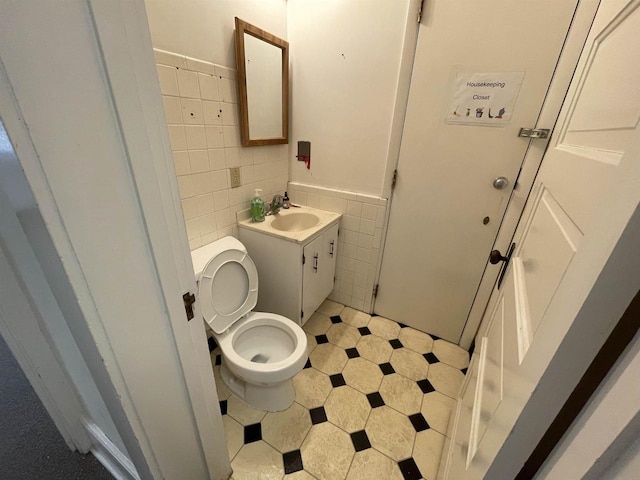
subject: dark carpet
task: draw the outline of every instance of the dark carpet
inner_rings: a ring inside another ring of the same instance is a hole
[[[83,455],[70,450],[67,446],[1,336],[0,338],[0,479],[5,480],[32,480],[36,479],[57,480],[112,480],[114,479],[92,454]]]

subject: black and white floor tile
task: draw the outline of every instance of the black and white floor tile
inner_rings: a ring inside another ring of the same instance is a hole
[[[327,300],[303,327],[308,337],[309,361],[293,381],[296,392],[295,403],[284,412],[264,412],[249,407],[231,393],[219,378],[220,352],[211,343],[214,372],[233,470],[232,479],[359,480],[363,479],[435,480],[456,396],[469,363],[469,354],[458,346],[382,317],[369,315]]]

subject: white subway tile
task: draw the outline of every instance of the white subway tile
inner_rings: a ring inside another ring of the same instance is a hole
[[[373,236],[371,235],[366,234],[362,233],[358,233],[358,247],[366,248],[367,249],[371,249],[373,245]]]
[[[241,165],[240,155],[241,149],[239,148],[225,148],[226,161],[226,165],[228,168],[237,167]]]
[[[222,127],[216,126],[205,126],[206,140],[208,148],[220,148],[224,147],[224,140],[223,136]]]
[[[242,147],[241,147],[239,152],[241,165],[246,166],[254,165],[253,164],[253,152],[254,148]]]
[[[193,196],[192,198],[187,198],[181,201],[182,205],[183,213],[185,220],[190,220],[197,217],[198,213],[197,209],[196,200]]]
[[[163,105],[167,124],[180,124],[183,122],[182,115],[182,111],[179,97],[176,97],[165,95],[162,96],[163,101]]]
[[[237,147],[241,146],[241,142],[239,128],[236,126],[223,126],[224,138],[224,147]]]
[[[355,270],[356,274],[360,275],[367,276],[369,271],[370,266],[369,263],[357,260],[355,264]]]
[[[385,218],[386,211],[386,207],[382,206],[378,206],[377,209],[376,226],[379,227],[383,227]]]
[[[189,57],[186,57],[187,69],[193,71],[205,73],[212,75],[215,74],[215,68],[214,64],[200,60]]]
[[[376,228],[373,238],[373,245],[371,245],[375,248],[379,248],[381,247],[382,233],[382,228]]]
[[[235,126],[239,125],[239,105],[236,104],[222,103],[223,108],[222,109],[222,121],[223,125],[231,125]]]
[[[220,105],[220,103],[206,100],[202,100],[202,105],[204,124],[207,125],[222,125],[222,115]]]
[[[359,233],[352,230],[345,229],[341,234],[341,236],[342,234],[344,239],[344,243],[350,245],[357,245],[358,243],[358,239]]]
[[[228,208],[216,212],[215,214],[217,223],[218,223],[218,228],[225,228],[230,226],[235,223],[235,217]]]
[[[213,188],[211,180],[211,175],[208,171],[203,173],[192,174],[194,193],[196,195],[201,195],[212,192]]]
[[[212,193],[208,193],[206,194],[197,196],[195,199],[196,202],[198,215],[201,216],[215,212],[214,203],[214,198]]]
[[[213,233],[217,230],[217,221],[215,214],[211,213],[198,218],[199,222],[200,236],[205,235]]]
[[[192,175],[185,175],[183,176],[178,176],[177,178],[179,193],[181,199],[184,199],[195,196],[195,193]]]
[[[342,191],[338,191],[337,194],[338,197],[349,201],[357,201],[357,194],[356,194],[352,192]]]
[[[187,68],[186,58],[184,56],[169,52],[157,49],[154,49],[154,58],[156,63],[166,65],[172,66],[175,71],[175,67]]]
[[[352,291],[353,301],[359,300],[364,301],[365,291],[363,287],[354,285]],[[359,309],[363,308],[361,307],[361,305]]]
[[[184,126],[180,125],[168,125],[168,129],[171,147],[172,150],[187,150],[187,145],[185,133]]]
[[[353,201],[349,200],[347,206],[347,215],[353,216],[355,217],[359,217],[361,216],[362,208],[362,204],[361,202]]]
[[[219,80],[220,96],[222,101],[228,103],[238,104],[237,86],[235,81],[224,77]]]
[[[204,125],[204,120],[202,104],[201,100],[197,99],[187,98],[181,98],[181,103],[183,123],[186,125]]]
[[[363,204],[362,209],[362,213],[361,215],[363,219],[375,221],[377,217],[377,206],[375,205],[367,204]]]
[[[184,128],[186,139],[188,149],[207,149],[207,142],[205,132],[205,127],[200,125],[185,125]]]
[[[342,217],[345,229],[354,231],[358,232],[360,229],[360,218],[347,215]]]
[[[177,75],[178,85],[180,97],[195,98],[200,98],[200,93],[198,81],[198,73],[182,69],[177,69]]]
[[[331,211],[338,213],[345,214],[347,211],[347,200],[338,197],[334,197],[333,196],[332,201]]]
[[[237,74],[235,69],[223,66],[217,65],[215,65],[215,74],[220,77],[223,77],[235,80],[237,78]]]
[[[192,173],[199,173],[206,172],[210,170],[209,165],[209,160],[207,150],[190,150],[188,151],[191,170]]]
[[[201,239],[202,243],[203,246],[218,240],[218,233],[217,231],[206,235],[202,235]]]
[[[202,242],[201,237],[198,237],[192,240],[189,240],[189,246],[190,250],[194,250],[202,246],[203,245]]]
[[[163,65],[158,65],[156,66],[161,92],[164,95],[179,96],[179,90],[177,80],[176,68],[171,66]]]
[[[357,260],[362,261],[360,262],[370,263],[371,261],[371,249],[361,248],[363,247],[358,247],[357,250],[357,257],[356,255]]]
[[[198,218],[193,218],[195,219],[188,220],[185,222],[186,226],[187,234],[189,240],[193,240],[199,237],[200,237],[199,223]]]
[[[244,206],[243,201],[242,188],[238,187],[239,188],[232,188],[228,190],[229,196],[229,202],[232,207],[235,206]]]
[[[351,271],[355,271],[356,260],[353,258],[348,258],[344,256],[342,256],[343,260],[343,268],[346,270]],[[339,251],[338,255],[342,255],[342,252]]]
[[[243,183],[248,184],[255,182],[254,166],[244,166],[242,167],[241,168],[241,178]]]
[[[257,182],[265,180],[267,177],[267,165],[265,164],[260,164],[258,165],[254,165],[254,171],[255,181]],[[247,167],[242,167],[245,168]]]
[[[221,170],[227,168],[227,164],[226,153],[224,148],[218,148],[216,149],[208,149],[208,153],[209,167],[211,171],[217,170]]]
[[[172,152],[173,156],[176,173],[177,176],[183,175],[187,175],[191,173],[191,169],[189,157],[188,152],[183,150],[184,151],[176,151]]]
[[[228,174],[227,170],[219,170],[211,173],[211,175],[213,186],[213,191],[219,191],[228,188]]]
[[[360,232],[363,233],[370,235],[373,235],[375,232],[376,225],[374,221],[362,219],[360,223]]]
[[[214,197],[215,209],[216,211],[224,209],[229,208],[230,204],[229,195],[228,190],[222,190],[214,193]]]
[[[215,76],[207,74],[199,73],[198,75],[198,79],[200,91],[200,95],[203,100],[213,100],[217,101],[220,100],[219,90],[218,85],[218,78]]]
[[[361,299],[357,299],[354,295],[351,301],[351,302],[350,306],[355,309],[358,310],[363,311],[364,309],[364,301]]]

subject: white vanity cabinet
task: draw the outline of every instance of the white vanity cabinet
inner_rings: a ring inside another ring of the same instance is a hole
[[[269,234],[239,223],[239,238],[246,247],[257,268],[259,283],[258,301],[255,311],[273,312],[287,317],[302,326],[334,289],[340,215],[335,214],[330,222],[308,237],[301,240],[294,240],[282,235]]]

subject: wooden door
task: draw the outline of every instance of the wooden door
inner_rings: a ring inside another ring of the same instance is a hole
[[[534,126],[540,112],[571,22],[577,0],[521,2],[516,6],[508,0],[490,2],[433,0],[427,17],[420,26],[400,155],[397,185],[394,192],[377,296],[374,308],[376,313],[458,343],[516,178],[529,144],[528,140],[517,137],[520,127]],[[452,83],[459,72],[524,72],[524,78],[510,122],[503,126],[455,125],[446,123]],[[508,180],[509,186],[501,190],[493,188],[493,180],[501,176]],[[543,25],[545,34],[539,35]]]
[[[515,249],[501,286],[495,289],[476,341],[476,352],[459,398],[445,478],[459,480],[488,478],[501,470],[501,478],[513,478],[531,450],[517,433],[516,424],[544,421],[545,410],[528,405],[543,376],[555,395],[577,379],[568,376],[569,366],[549,370],[552,358],[571,353],[575,362],[589,362],[588,354],[565,346],[568,332],[584,304],[640,200],[640,62],[640,41],[640,0],[612,0],[601,3],[560,116],[557,127],[515,237]],[[610,324],[602,313],[588,318],[580,328],[583,347],[597,336],[605,336]],[[492,464],[498,453],[507,449],[515,453],[501,465]],[[620,267],[620,277],[624,277],[624,267]]]

